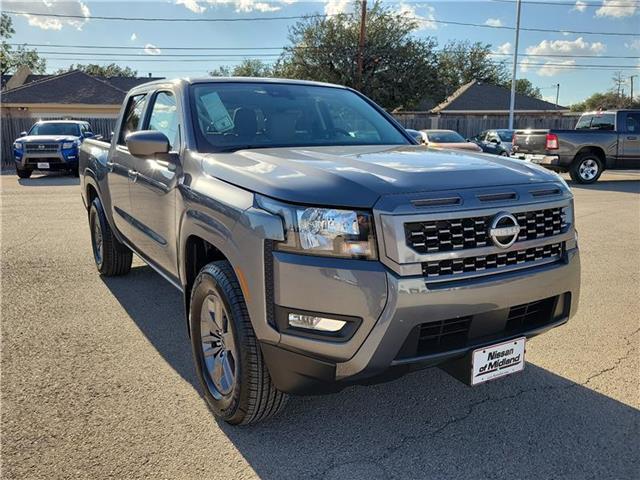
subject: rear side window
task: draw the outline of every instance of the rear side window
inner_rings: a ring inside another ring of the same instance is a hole
[[[615,114],[609,113],[602,114],[586,115],[581,116],[575,128],[577,130],[585,129],[600,130],[611,130],[611,131],[615,129]]]
[[[626,116],[625,127],[626,125],[626,132],[631,133],[640,133],[640,113],[634,113],[627,113]]]
[[[165,134],[169,140],[170,144],[172,148],[179,144],[178,129],[178,116],[176,100],[172,92],[162,91],[156,95],[147,129],[159,131]]]
[[[122,125],[118,141],[118,144],[125,145],[125,139],[128,134],[135,131],[139,128],[142,115],[146,101],[146,94],[141,94],[130,97],[125,111]]]

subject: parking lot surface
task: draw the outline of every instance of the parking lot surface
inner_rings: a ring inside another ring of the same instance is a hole
[[[192,363],[179,292],[137,259],[128,277],[101,279],[93,265],[87,223],[76,178],[50,175],[19,181],[12,175],[1,176],[2,252],[2,478],[98,478],[351,479],[424,478],[451,479],[510,478],[632,479],[640,477],[640,356],[640,174],[606,173],[596,185],[574,188],[582,263],[582,292],[579,312],[570,323],[529,342],[525,372],[470,389],[438,369],[425,370],[382,385],[350,388],[332,396],[292,398],[281,416],[253,427],[231,427],[214,421],[200,395]]]

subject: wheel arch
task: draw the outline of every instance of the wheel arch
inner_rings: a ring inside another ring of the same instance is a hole
[[[592,154],[599,158],[601,162],[603,170],[606,168],[606,155],[604,151],[601,147],[590,145],[592,146],[585,146],[580,148],[576,154],[574,158],[574,162],[578,162],[582,156],[588,154]]]

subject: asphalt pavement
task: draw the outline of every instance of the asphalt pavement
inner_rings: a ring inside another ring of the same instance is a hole
[[[574,188],[582,263],[582,292],[579,311],[569,324],[529,342],[525,372],[476,387],[467,387],[438,369],[420,371],[383,385],[350,388],[336,395],[292,398],[281,416],[253,427],[232,427],[214,421],[199,393],[183,319],[180,293],[138,259],[128,277],[101,279],[93,264],[87,223],[77,179],[53,175],[18,181],[14,175],[1,176],[2,367],[1,372],[2,479],[108,478],[227,479],[385,479],[389,478],[478,479],[640,479],[640,174],[606,173],[596,185]]]

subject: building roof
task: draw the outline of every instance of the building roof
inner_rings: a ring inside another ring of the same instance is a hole
[[[432,113],[475,112],[505,112],[509,110],[510,104],[510,89],[504,87],[482,83],[474,80],[461,87],[443,102],[431,110]],[[569,111],[568,107],[561,106],[532,97],[515,93],[515,111]]]
[[[127,91],[137,85],[150,81],[155,79],[146,77],[129,78],[125,77],[93,77],[79,70],[75,70],[58,75],[30,75],[23,85],[2,92],[1,100],[2,104],[75,104],[98,105],[120,105],[124,99]]]

